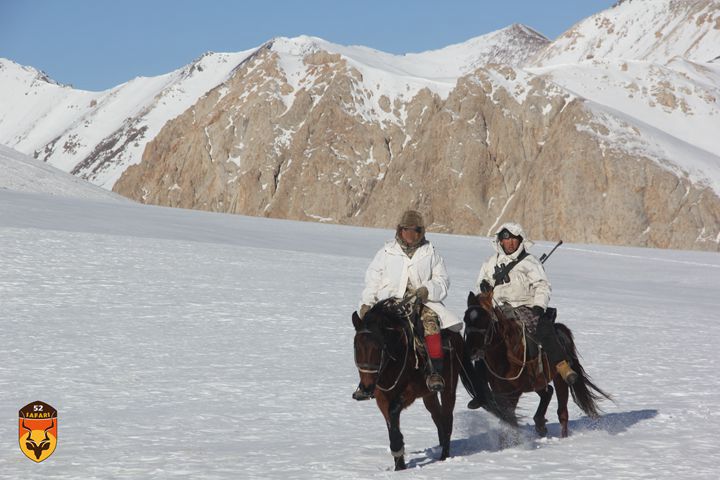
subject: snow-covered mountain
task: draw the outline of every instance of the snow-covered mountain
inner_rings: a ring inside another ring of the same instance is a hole
[[[148,78],[140,77],[106,91],[96,92],[77,90],[53,81],[37,70],[19,65],[9,60],[0,59],[0,143],[49,163],[63,170],[85,178],[110,190],[125,168],[140,161],[145,144],[152,139],[167,121],[185,110],[208,90],[224,80],[235,67],[253,51],[234,53],[208,53],[182,68],[164,75]]]
[[[166,123],[190,107],[207,92],[225,81],[232,72],[262,49],[268,48],[280,55],[285,73],[291,82],[298,74],[304,56],[312,52],[323,51],[344,55],[370,80],[380,82],[383,88],[407,97],[426,87],[446,95],[452,89],[457,78],[473,70],[476,66],[494,62],[522,63],[535,54],[549,42],[541,35],[524,26],[514,26],[435,51],[400,56],[388,54],[364,47],[344,47],[313,37],[277,38],[260,47],[236,53],[207,53],[186,66],[168,74],[155,77],[140,77],[103,92],[81,91],[59,84],[33,68],[19,65],[9,60],[0,59],[0,143],[35,157],[110,190],[127,167],[140,162],[145,145],[152,140]]]
[[[720,70],[713,58],[720,20],[719,1],[629,0],[585,20],[552,43],[528,27],[517,25],[432,52],[396,56],[361,46],[341,46],[314,37],[276,38],[259,47],[236,54],[212,54],[177,72],[152,79],[137,79],[103,93],[81,92],[38,80],[38,74],[4,62],[0,77],[1,93],[14,101],[13,108],[0,110],[0,141],[140,202],[224,212],[372,226],[389,226],[396,220],[391,212],[409,205],[425,210],[435,231],[490,233],[502,220],[521,220],[537,237],[674,248],[720,250],[720,142],[713,133],[720,129]]]

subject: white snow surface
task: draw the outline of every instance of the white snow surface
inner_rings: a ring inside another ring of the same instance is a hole
[[[563,244],[546,264],[560,321],[572,328],[585,368],[597,384],[615,396],[615,403],[604,402],[605,414],[598,420],[588,419],[571,403],[570,438],[560,439],[554,399],[549,408],[549,438],[534,438],[530,424],[538,396],[528,393],[521,398],[522,427],[519,444],[502,444],[505,428],[483,411],[466,410],[467,395],[460,386],[449,460],[440,463],[436,431],[421,401],[401,414],[410,471],[393,474],[384,419],[372,401],[357,403],[350,396],[359,379],[353,360],[351,314],[359,298],[366,266],[392,231],[244,217],[0,189],[0,412],[0,478],[103,479],[111,478],[298,479],[438,478],[515,480],[571,478],[654,479],[717,479],[717,439],[720,435],[720,400],[715,368],[720,329],[717,320],[720,255],[713,253]],[[481,263],[492,251],[487,238],[428,234],[445,259],[452,281],[447,306],[460,315]],[[40,465],[26,459],[18,447],[15,417],[21,407],[34,400],[44,400],[59,411],[59,444],[54,454]],[[549,251],[552,244],[541,242],[532,249],[536,255]]]
[[[64,172],[43,162],[41,162],[8,147],[0,145],[0,190],[7,190],[30,193],[49,193],[55,195],[83,198],[102,201],[129,202],[126,198],[92,184],[84,180]]]

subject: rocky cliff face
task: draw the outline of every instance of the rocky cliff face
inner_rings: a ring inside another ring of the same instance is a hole
[[[674,248],[718,249],[720,199],[711,188],[697,185],[662,166],[656,161],[614,144],[608,123],[623,131],[623,141],[644,139],[633,125],[594,111],[583,98],[577,97],[547,79],[507,65],[490,64],[462,77],[445,98],[424,88],[408,99],[377,97],[360,72],[341,55],[317,50],[302,57],[304,78],[295,84],[287,77],[279,55],[269,44],[234,73],[233,77],[165,127],[146,149],[141,163],[128,169],[113,190],[142,202],[215,211],[371,226],[393,227],[401,210],[412,206],[426,213],[433,231],[490,235],[502,222],[512,219],[522,222],[533,238]]]

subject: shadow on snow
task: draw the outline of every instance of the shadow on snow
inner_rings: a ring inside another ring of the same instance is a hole
[[[463,432],[483,432],[470,435],[466,438],[451,440],[451,457],[467,456],[482,452],[496,452],[525,445],[529,448],[536,448],[541,439],[536,436],[533,426],[529,424],[523,425],[516,431],[499,423],[485,414],[481,416],[474,412],[467,411],[456,414],[456,424]],[[626,412],[612,413],[605,414],[598,418],[583,417],[569,422],[571,429],[571,437],[579,435],[585,432],[604,431],[611,435],[615,435],[626,432],[632,426],[644,420],[655,418],[659,412],[653,409]],[[440,450],[438,446],[420,451],[413,451],[407,464],[408,468],[423,467],[438,461]],[[560,438],[560,424],[557,422],[547,424],[548,430],[548,437]]]

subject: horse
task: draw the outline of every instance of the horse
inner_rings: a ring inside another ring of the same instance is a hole
[[[456,388],[460,374],[467,389],[474,381],[469,375],[472,365],[464,349],[464,341],[459,333],[443,329],[444,368],[442,374],[445,386],[439,397],[426,386],[425,371],[426,359],[423,346],[416,346],[424,340],[415,336],[413,318],[413,306],[392,298],[376,303],[361,319],[355,311],[352,316],[355,332],[354,343],[355,361],[360,377],[360,388],[364,397],[374,397],[386,421],[395,470],[405,470],[403,435],[400,430],[400,413],[418,398],[422,399],[436,426],[441,450],[440,460],[446,460],[450,454],[450,442],[453,426],[453,412],[456,400]],[[476,395],[483,395],[484,389],[478,384]]]
[[[539,436],[547,435],[545,414],[553,394],[553,382],[558,404],[557,412],[563,438],[568,437],[568,392],[572,395],[574,401],[587,416],[594,418],[599,417],[600,410],[597,402],[603,398],[613,400],[610,396],[594,384],[580,363],[572,332],[560,322],[554,324],[560,343],[570,358],[573,368],[579,376],[572,386],[568,385],[549,363],[546,356],[535,353],[533,358],[526,349],[531,347],[524,326],[504,316],[501,310],[493,307],[492,290],[486,293],[469,294],[464,318],[466,347],[473,360],[483,360],[484,366],[490,373],[489,383],[499,405],[509,413],[514,414],[521,393],[534,391],[540,396],[540,403],[533,417],[535,430]]]

